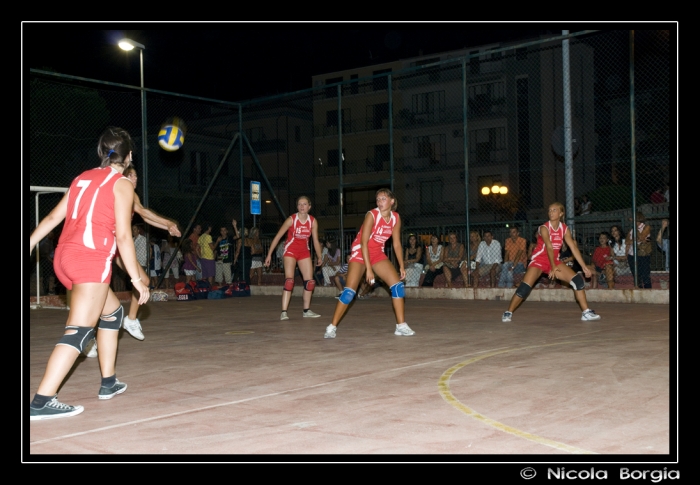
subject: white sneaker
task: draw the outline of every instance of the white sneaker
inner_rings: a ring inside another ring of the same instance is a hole
[[[303,317],[306,318],[317,318],[322,316],[310,310],[309,310],[305,312],[303,312]]]
[[[281,313],[280,320],[282,321],[289,320],[289,318],[286,311],[282,311]]]
[[[329,324],[326,328],[324,338],[334,338],[336,337],[336,333],[337,327],[331,324]]]
[[[85,349],[84,350],[85,355],[90,358],[94,358],[98,356],[97,350],[97,346],[96,339],[93,338],[90,342],[88,342]]]
[[[600,320],[601,318],[600,316],[596,314],[593,310],[589,309],[588,309],[582,313],[581,321],[591,321]]]
[[[122,325],[125,330],[133,337],[139,340],[144,340],[145,337],[142,332],[142,328],[140,322],[138,318],[132,320],[127,316],[125,316]]]
[[[395,335],[402,336],[410,336],[415,334],[415,332],[405,323],[404,323],[397,326],[395,331]]]
[[[512,316],[512,312],[507,311],[503,314],[502,318],[502,322],[511,322]]]

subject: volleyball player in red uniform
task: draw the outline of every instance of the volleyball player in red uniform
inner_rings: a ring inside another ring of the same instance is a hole
[[[346,285],[338,300],[332,321],[326,328],[324,338],[335,338],[337,327],[348,306],[354,298],[363,273],[368,284],[375,285],[375,273],[389,286],[397,324],[394,335],[407,336],[416,334],[405,322],[404,309],[404,284],[405,274],[403,252],[401,241],[401,218],[395,210],[398,204],[394,195],[389,189],[379,189],[376,194],[377,207],[367,212],[363,224],[351,246],[351,252],[346,280]],[[400,275],[384,252],[385,243],[392,236],[393,246],[400,269]]]
[[[122,174],[132,161],[132,141],[128,133],[120,128],[108,127],[98,141],[97,151],[101,162],[100,167],[86,171],[76,177],[59,203],[40,223],[30,236],[30,251],[50,231],[65,219],[64,227],[55,252],[54,265],[55,273],[61,282],[72,294],[65,332],[50,356],[45,373],[30,406],[30,420],[52,419],[77,415],[84,411],[83,406],[70,406],[57,401],[58,390],[84,346],[93,336],[98,320],[99,362],[102,380],[98,393],[98,399],[109,399],[125,391],[127,386],[116,378],[115,365],[119,331],[124,313],[119,300],[109,287],[113,258],[118,248],[127,271],[140,295],[139,304],[145,303],[149,297],[148,287],[142,282],[131,232],[131,218],[134,200],[134,187]]]
[[[297,200],[297,213],[290,216],[285,220],[270,246],[264,265],[269,268],[271,256],[282,237],[286,234],[283,258],[285,277],[284,290],[282,296],[282,310],[280,320],[289,320],[287,309],[290,302],[294,283],[295,268],[298,266],[304,282],[303,303],[303,318],[317,318],[321,316],[310,310],[310,305],[312,293],[315,287],[315,281],[313,277],[313,264],[311,259],[310,240],[312,240],[317,257],[316,266],[322,265],[321,246],[318,239],[318,225],[314,217],[308,213],[311,207],[310,198],[301,195]]]
[[[563,204],[556,202],[549,206],[548,211],[549,221],[539,227],[537,233],[537,243],[532,253],[531,261],[521,283],[513,295],[508,309],[502,316],[502,322],[510,322],[514,311],[527,297],[534,285],[543,273],[547,273],[550,279],[556,278],[565,283],[569,283],[574,290],[576,300],[582,311],[581,321],[589,321],[600,320],[601,317],[588,307],[585,291],[585,282],[582,276],[574,271],[558,259],[563,240],[571,250],[572,254],[581,266],[586,278],[591,278],[590,271],[585,263],[567,226],[562,222],[565,212]]]
[[[168,231],[170,235],[180,237],[181,234],[176,221],[166,218],[143,206],[140,201],[138,194],[134,192],[134,206],[132,212],[132,219],[134,213],[139,214],[145,222],[151,225]],[[128,313],[124,318],[122,326],[130,335],[139,340],[144,340],[141,323],[137,317],[139,306],[138,302],[139,298],[139,294],[135,289],[132,290],[131,303]],[[131,181],[135,189],[137,184],[138,176],[135,168],[131,165],[124,170],[123,175]],[[96,340],[93,340],[85,346],[84,351],[87,357],[94,357],[98,356]],[[150,278],[139,264],[141,281],[148,287]],[[114,261],[122,270],[126,270],[122,260],[118,251],[115,255]]]

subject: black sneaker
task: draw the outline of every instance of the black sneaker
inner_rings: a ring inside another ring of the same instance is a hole
[[[81,413],[84,411],[84,407],[79,405],[77,406],[72,406],[64,404],[58,401],[56,395],[41,408],[37,409],[30,406],[30,420],[37,420],[54,419],[73,416]]]
[[[116,395],[124,392],[127,388],[127,384],[123,383],[116,379],[115,383],[112,387],[106,388],[108,387],[100,387],[98,398],[102,400],[110,399]]]

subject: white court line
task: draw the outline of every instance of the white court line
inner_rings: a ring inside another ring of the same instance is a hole
[[[378,372],[340,379],[292,389],[234,401],[206,406],[198,408],[141,419],[94,429],[55,437],[37,441],[30,442],[30,446],[76,437],[103,431],[169,418],[182,415],[195,413],[220,407],[234,405],[261,399],[269,398],[291,393],[350,381],[358,379],[362,379],[376,375],[404,370],[463,358],[475,355],[500,351],[512,347],[503,347],[499,348],[465,354],[461,356],[455,356],[437,360],[390,369],[386,369]]]
[[[172,413],[127,422],[80,432],[55,437],[28,443],[31,446],[76,437],[103,431],[169,418],[182,415],[191,414],[221,407],[239,404],[243,403],[311,389],[350,381],[413,368],[437,364],[447,361],[453,361],[457,359],[463,359],[472,356],[512,350],[522,350],[529,347],[538,347],[542,345],[533,344],[527,347],[502,347],[464,354],[460,356],[453,356],[431,361],[391,369],[387,369],[373,373],[324,382],[316,384],[238,400]],[[635,340],[632,338],[621,338],[619,339],[603,339],[606,340]],[[594,342],[595,340],[581,342]]]

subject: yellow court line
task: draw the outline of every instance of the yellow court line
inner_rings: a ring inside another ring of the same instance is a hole
[[[550,346],[577,343],[584,343],[581,341],[570,341],[549,344],[528,346],[520,348],[503,350],[491,352],[478,357],[475,357],[460,363],[447,370],[440,378],[438,382],[439,391],[442,397],[452,406],[466,414],[490,426],[518,437],[522,438],[560,450],[576,454],[598,454],[591,451],[581,449],[561,443],[514,428],[489,418],[474,410],[460,402],[451,392],[449,384],[450,379],[457,371],[465,366],[486,358],[501,354],[517,351]]]

